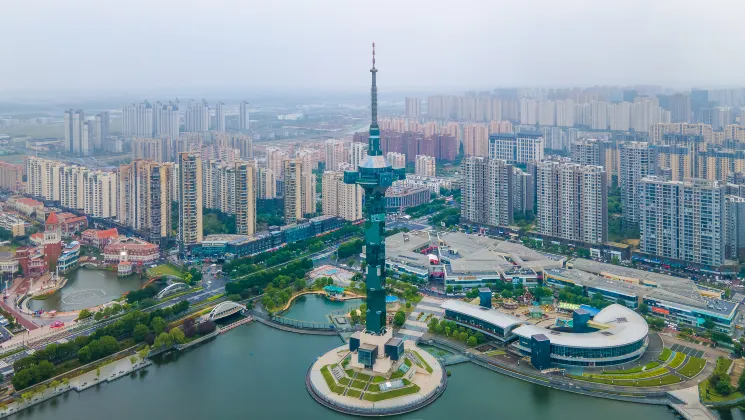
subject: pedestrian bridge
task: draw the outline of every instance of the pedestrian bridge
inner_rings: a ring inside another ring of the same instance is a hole
[[[156,299],[161,299],[165,297],[173,294],[180,291],[186,290],[191,287],[184,283],[172,283],[159,292],[156,296]]]
[[[210,321],[214,321],[234,314],[242,311],[247,310],[245,306],[235,302],[230,301],[226,301],[219,304],[212,309],[207,317]]]

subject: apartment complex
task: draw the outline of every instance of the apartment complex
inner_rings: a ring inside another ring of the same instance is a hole
[[[719,266],[725,261],[725,212],[726,204],[724,187],[716,181],[694,179],[686,181],[668,181],[660,177],[650,176],[640,181],[640,211],[640,251],[651,255],[710,266]]]
[[[625,142],[619,146],[619,158],[620,163],[619,172],[619,184],[621,191],[622,206],[624,220],[629,223],[639,223],[640,219],[641,191],[641,180],[645,177],[653,173],[653,158],[651,150],[648,143],[644,142]]]
[[[258,199],[273,199],[277,197],[276,175],[271,169],[265,168],[257,168],[257,188],[256,192]]]
[[[183,152],[178,155],[178,167],[180,187],[179,192],[179,244],[183,247],[200,242],[203,237],[203,233],[202,210],[203,206],[202,179],[202,163],[199,154],[188,152]]]
[[[356,169],[362,161],[366,158],[368,149],[369,148],[368,144],[356,142],[351,142],[349,150],[349,162],[354,170]]]
[[[583,165],[553,161],[539,162],[536,169],[537,219],[538,231],[543,234],[566,239],[595,243],[605,243],[608,239],[607,214],[607,187],[605,169],[600,166]]]
[[[322,180],[322,214],[328,216],[337,216],[343,219],[351,221],[355,221],[363,218],[362,205],[362,200],[364,195],[364,191],[360,186],[352,184],[345,184],[343,178],[343,172],[337,171],[325,171]]]
[[[386,158],[392,167],[397,168],[402,168],[406,167],[406,157],[404,154],[393,152],[389,152],[386,154]]]
[[[117,187],[118,207],[117,217],[119,222],[138,230],[152,242],[160,243],[171,237],[172,209],[171,203],[173,195],[175,165],[171,163],[160,163],[144,160],[136,160],[129,164],[121,165],[118,172],[118,183]]]
[[[415,174],[421,176],[436,176],[436,162],[435,158],[431,156],[421,155],[417,155],[415,159]]]
[[[461,206],[461,217],[469,222],[495,226],[510,226],[513,221],[513,167],[502,160],[479,157],[467,157],[461,162],[460,171],[463,176],[461,191],[462,195]]]
[[[421,115],[421,99],[417,98],[405,97],[405,114],[407,118],[419,118]]]
[[[331,139],[324,142],[325,162],[327,170],[336,171],[340,169],[340,165],[347,163],[347,158],[344,147],[344,143],[338,140]]]
[[[145,138],[136,136],[132,138],[132,159],[135,160],[141,159],[145,160],[149,160],[160,163],[169,161],[170,159],[169,137],[157,138]]]
[[[9,163],[7,162],[0,162],[0,188],[17,192],[21,191],[23,188],[23,165]]]
[[[544,157],[544,138],[540,132],[520,132],[516,134],[506,133],[491,134],[489,137],[489,148],[488,155],[490,159],[496,159],[503,160],[510,164],[519,163],[527,163],[533,161],[541,161]]]
[[[304,158],[288,159],[284,161],[284,197],[285,221],[288,225],[304,218],[306,214],[310,214],[315,213],[316,209],[315,198],[315,189],[316,179],[312,171],[309,157]]]

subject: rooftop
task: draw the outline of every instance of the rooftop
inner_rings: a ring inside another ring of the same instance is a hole
[[[612,304],[602,310],[594,317],[593,321],[607,327],[603,329],[586,333],[562,332],[529,324],[523,325],[512,331],[519,336],[529,338],[535,335],[542,335],[549,338],[551,344],[577,348],[611,348],[633,343],[643,339],[648,333],[648,325],[641,315],[622,305]]]
[[[442,309],[453,311],[486,321],[498,327],[505,329],[512,326],[521,324],[525,322],[516,317],[496,310],[474,305],[458,300],[446,300],[441,306]]]
[[[665,302],[704,310],[720,316],[733,314],[738,302],[731,302],[718,299],[708,299],[701,295],[699,287],[691,280],[686,278],[676,277],[581,259],[576,259],[571,262],[572,269],[549,269],[544,271],[549,275],[561,277],[579,285],[601,289],[633,296],[642,296]]]
[[[431,239],[429,233],[424,231],[414,231],[406,233],[401,232],[393,235],[385,239],[386,253],[386,258],[395,263],[423,268],[428,268],[430,264],[428,256],[419,252],[415,252],[415,250],[423,248],[430,244]]]

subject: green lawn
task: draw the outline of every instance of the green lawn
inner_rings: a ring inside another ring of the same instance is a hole
[[[657,362],[651,362],[643,366],[635,367],[630,369],[624,370],[606,370],[603,374],[628,374],[642,372],[642,370],[647,371],[657,367],[661,364]]]
[[[337,385],[328,367],[329,366],[324,366],[321,370],[322,375],[323,375],[326,382],[331,391],[341,395],[344,391],[344,387]]]
[[[681,374],[686,376],[690,378],[695,376],[702,371],[706,363],[706,360],[701,358],[695,357],[689,357],[688,361],[683,367],[678,370]]]
[[[381,383],[386,381],[386,378],[382,376],[376,376],[372,378],[372,383]]]
[[[373,384],[375,383],[368,385],[368,391],[371,392],[379,392],[380,390],[380,385],[378,384]]]
[[[491,357],[502,355],[504,355],[507,353],[503,350],[497,349],[498,350],[494,350],[484,353],[486,356]]]
[[[429,364],[425,361],[418,352],[414,351],[411,352],[414,353],[427,371],[428,373],[432,373],[434,371],[433,370]]]
[[[370,380],[371,377],[369,375],[361,373],[358,373],[356,379],[358,379],[362,381],[366,381]]]
[[[397,389],[386,392],[380,393],[372,393],[366,392],[363,398],[368,401],[374,402],[406,395],[413,394],[419,391],[420,389],[416,384],[411,386]]]
[[[344,377],[341,377],[338,382],[343,385],[348,385],[350,381],[348,378]]]
[[[185,278],[185,273],[172,266],[168,264],[163,264],[147,270],[149,275],[154,276],[152,277],[166,275],[173,276],[181,278]]]
[[[569,375],[568,376],[578,380],[621,386],[631,386],[648,387],[666,385],[677,383],[681,381],[679,377],[675,375],[669,374],[667,375],[655,378],[641,379],[617,379],[614,377],[592,377]]]
[[[661,362],[665,362],[668,360],[672,353],[672,350],[668,348],[664,348],[658,359]]]
[[[642,372],[632,373],[616,374],[612,374],[608,372],[599,375],[595,374],[590,374],[582,375],[593,378],[620,379],[645,379],[650,378],[668,373],[667,369],[663,367],[659,367],[654,369],[653,369]]]
[[[348,397],[359,398],[361,394],[361,391],[354,389],[348,389],[347,394],[346,394]]]
[[[354,388],[356,388],[362,390],[365,388],[366,384],[367,383],[359,380],[353,380],[350,386]]]
[[[719,395],[710,385],[709,380],[705,380],[699,383],[699,394],[704,403],[713,402],[724,402],[744,397],[742,393],[738,391],[733,392],[733,393],[726,396]]]
[[[685,354],[680,352],[677,352],[671,363],[668,365],[672,368],[677,369],[685,360]]]

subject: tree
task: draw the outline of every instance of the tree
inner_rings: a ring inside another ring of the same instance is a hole
[[[646,314],[649,312],[649,308],[648,304],[644,303],[642,303],[639,305],[639,309],[640,313],[645,314]]]
[[[159,317],[156,317],[152,319],[151,324],[151,328],[152,326],[154,332],[159,335],[160,334],[165,330],[166,324],[166,323],[163,318]]]
[[[54,390],[60,385],[60,382],[57,380],[53,380],[49,385],[50,388]]]
[[[146,346],[141,349],[137,353],[140,358],[140,359],[144,360],[148,355],[150,351],[150,350],[149,346]]]
[[[611,260],[611,263],[614,265],[620,265],[620,261],[619,257],[614,255]]]
[[[470,336],[467,340],[467,345],[470,347],[477,345],[477,340],[475,336]]]
[[[403,326],[406,320],[406,316],[404,312],[400,310],[395,314],[394,319],[394,325],[398,326],[399,327]]]
[[[147,334],[148,334],[149,330],[147,326],[143,324],[137,324],[134,329],[133,334],[134,341],[139,343],[140,342],[144,341]]]
[[[157,336],[155,340],[154,345],[156,348],[167,348],[172,346],[173,344],[173,339],[172,337],[169,333],[163,332]]]
[[[480,344],[484,343],[486,340],[486,338],[484,334],[480,332],[478,332],[475,336],[477,340],[477,343]]]
[[[186,337],[191,337],[195,335],[196,334],[196,330],[195,321],[193,318],[187,318],[183,320],[182,326],[183,330]]]
[[[100,377],[100,372],[101,374],[100,367],[97,367],[96,370],[96,377]]]
[[[452,294],[454,290],[453,287],[454,286],[447,286],[446,289],[446,293],[448,294]]]
[[[173,328],[170,332],[171,337],[174,342],[178,344],[182,344],[185,340],[185,335],[183,331],[181,329],[177,328]]]
[[[714,328],[714,322],[712,318],[706,318],[704,323],[703,326],[705,329],[710,330]]]
[[[745,393],[745,375],[741,375],[738,381],[738,389],[741,393]]]
[[[469,337],[467,332],[460,332],[457,337],[459,340],[465,343]]]
[[[82,309],[79,313],[77,320],[81,320],[86,319],[92,316],[92,313],[87,309]]]
[[[410,302],[406,302],[406,305],[405,305],[407,309],[410,309],[411,308],[411,304]]]
[[[99,321],[104,318],[103,317],[104,315],[102,311],[97,311],[94,316],[94,320],[97,321]]]
[[[296,291],[299,291],[305,288],[306,284],[304,279],[297,279],[294,283],[294,287]]]

